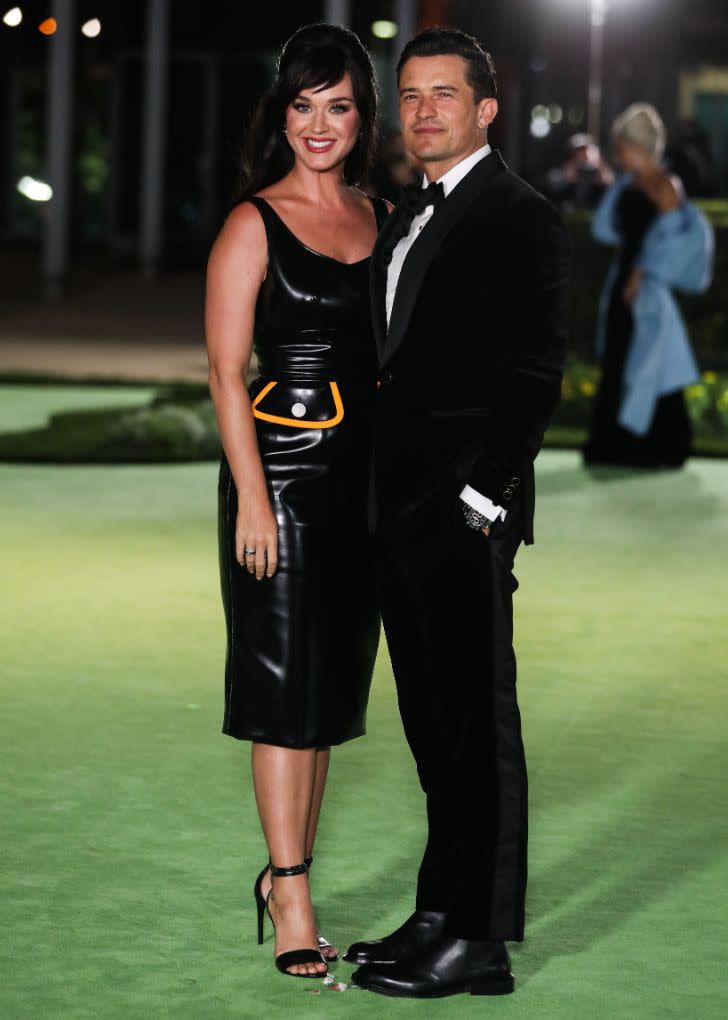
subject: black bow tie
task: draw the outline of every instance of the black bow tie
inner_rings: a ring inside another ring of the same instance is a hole
[[[380,255],[383,266],[387,266],[391,260],[394,249],[401,239],[408,235],[414,218],[420,214],[429,206],[434,206],[435,212],[445,199],[444,187],[441,182],[434,182],[425,187],[414,185],[408,185],[403,189],[401,198],[391,215],[392,222],[386,244],[382,248]]]
[[[441,203],[445,199],[444,188],[441,182],[434,182],[425,187],[410,184],[403,189],[401,205],[406,213],[411,216],[410,223],[414,217],[424,211],[429,206],[433,204],[436,210]],[[399,213],[400,206],[396,209]]]

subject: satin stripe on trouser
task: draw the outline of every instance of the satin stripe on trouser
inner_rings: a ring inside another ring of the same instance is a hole
[[[382,609],[404,727],[427,799],[428,840],[418,879],[417,908],[447,912],[446,932],[458,938],[522,940],[526,884],[527,779],[516,693],[516,665],[512,645],[512,595],[517,585],[511,569],[521,537],[520,514],[511,512],[488,538],[466,527],[456,491],[410,514],[379,540]]]

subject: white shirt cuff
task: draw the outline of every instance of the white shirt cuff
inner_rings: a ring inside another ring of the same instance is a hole
[[[494,504],[489,498],[483,495],[466,484],[460,494],[460,498],[475,510],[487,517],[490,521],[494,521],[500,517],[501,520],[505,520],[507,514],[506,510],[499,506]]]

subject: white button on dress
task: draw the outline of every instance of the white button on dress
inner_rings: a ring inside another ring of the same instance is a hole
[[[291,410],[292,415],[297,418],[302,418],[306,413],[306,407],[302,402],[297,402],[292,405]]]

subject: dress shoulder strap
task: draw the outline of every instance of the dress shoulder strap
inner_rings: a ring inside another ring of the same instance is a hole
[[[268,236],[276,228],[278,219],[274,211],[267,201],[257,196],[251,196],[243,200],[253,205],[259,212],[264,223]]]
[[[383,198],[375,196],[369,196],[373,206],[378,230],[381,231],[382,227],[386,220],[389,214],[389,210],[386,202]]]

